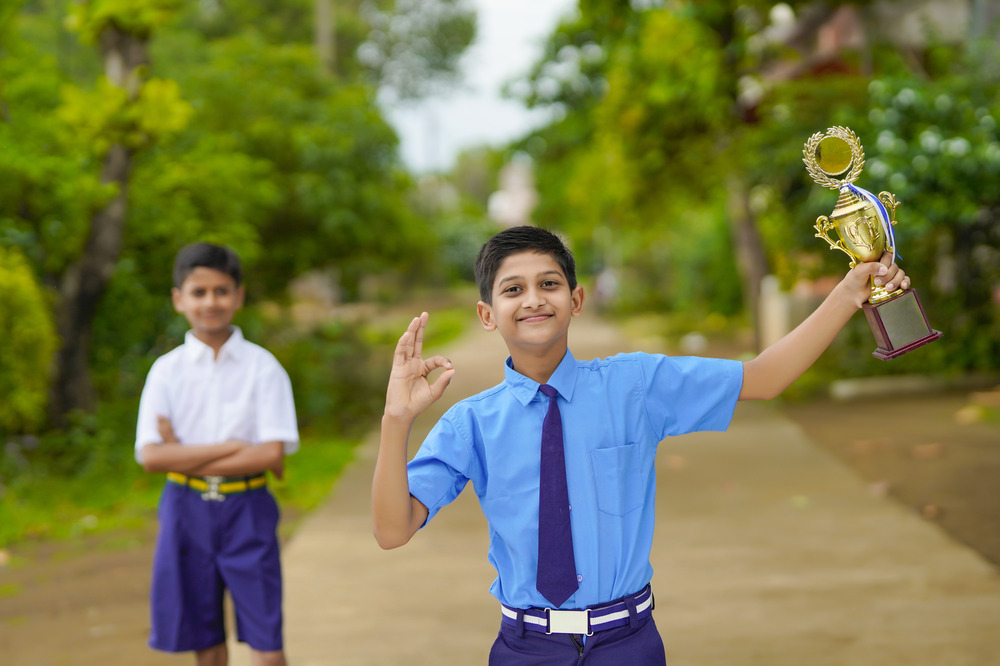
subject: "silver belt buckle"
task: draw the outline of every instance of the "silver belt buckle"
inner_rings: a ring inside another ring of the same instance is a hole
[[[564,611],[546,608],[545,610],[548,617],[548,627],[546,633],[549,634],[558,633],[563,634],[580,634],[591,635],[592,631],[590,625],[590,610]]]
[[[201,494],[201,498],[206,501],[214,501],[221,502],[225,500],[225,495],[219,491],[219,486],[223,481],[225,477],[221,476],[204,476],[203,479],[208,485],[207,489]]]

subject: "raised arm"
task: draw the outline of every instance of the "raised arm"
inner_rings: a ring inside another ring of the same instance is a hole
[[[744,380],[739,400],[771,399],[777,396],[806,371],[829,345],[850,318],[870,296],[870,278],[874,276],[878,284],[885,284],[888,291],[909,287],[911,280],[891,260],[891,255],[885,254],[880,262],[861,263],[854,267],[815,311],[795,329],[763,351],[755,358],[744,363]]]
[[[385,410],[382,419],[379,449],[372,486],[373,533],[381,548],[389,549],[405,545],[427,519],[428,509],[410,494],[406,469],[408,439],[413,422],[418,415],[440,398],[455,373],[451,362],[439,355],[426,359],[422,358],[422,343],[429,314],[423,312],[420,317],[415,317],[397,343],[387,389]],[[445,369],[433,383],[428,381],[429,374],[439,368]]]

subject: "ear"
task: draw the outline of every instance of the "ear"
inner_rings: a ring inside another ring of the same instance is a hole
[[[176,312],[183,314],[183,310],[181,304],[181,299],[182,293],[180,289],[175,287],[171,289],[171,295],[173,306]]]
[[[584,288],[578,284],[571,294],[571,316],[576,317],[582,313],[585,297]]]
[[[245,290],[243,284],[236,288],[235,297],[235,307],[234,309],[238,310],[244,305],[245,299]]]
[[[493,311],[491,306],[483,301],[479,301],[477,304],[477,312],[484,330],[491,331],[496,330],[496,322]]]

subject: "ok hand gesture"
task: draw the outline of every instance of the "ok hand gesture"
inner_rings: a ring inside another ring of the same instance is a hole
[[[425,328],[430,315],[425,312],[412,320],[406,331],[399,340],[394,355],[392,368],[387,389],[385,415],[392,418],[411,420],[440,398],[454,375],[455,370],[449,360],[439,355],[426,359],[422,358],[422,347]],[[432,383],[427,380],[429,374],[439,368],[444,368],[444,372]]]

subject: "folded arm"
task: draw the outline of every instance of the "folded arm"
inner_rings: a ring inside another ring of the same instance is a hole
[[[198,470],[209,464],[235,454],[248,445],[244,442],[234,440],[220,443],[197,446],[184,446],[176,442],[153,443],[145,445],[141,450],[142,465],[147,472],[175,472],[192,475],[199,475]]]
[[[142,448],[143,467],[149,472],[176,472],[196,476],[245,476],[257,474],[271,470],[278,479],[283,476],[284,446],[282,441],[271,441],[256,445],[240,440],[229,440],[221,443],[181,446],[168,418],[161,415],[158,419],[157,428],[163,443],[149,444]]]
[[[255,445],[246,444],[241,448],[233,453],[224,457],[210,461],[194,469],[189,473],[199,476],[211,475],[228,476],[248,476],[270,471],[279,479],[283,476],[284,444],[280,441],[271,441]]]

